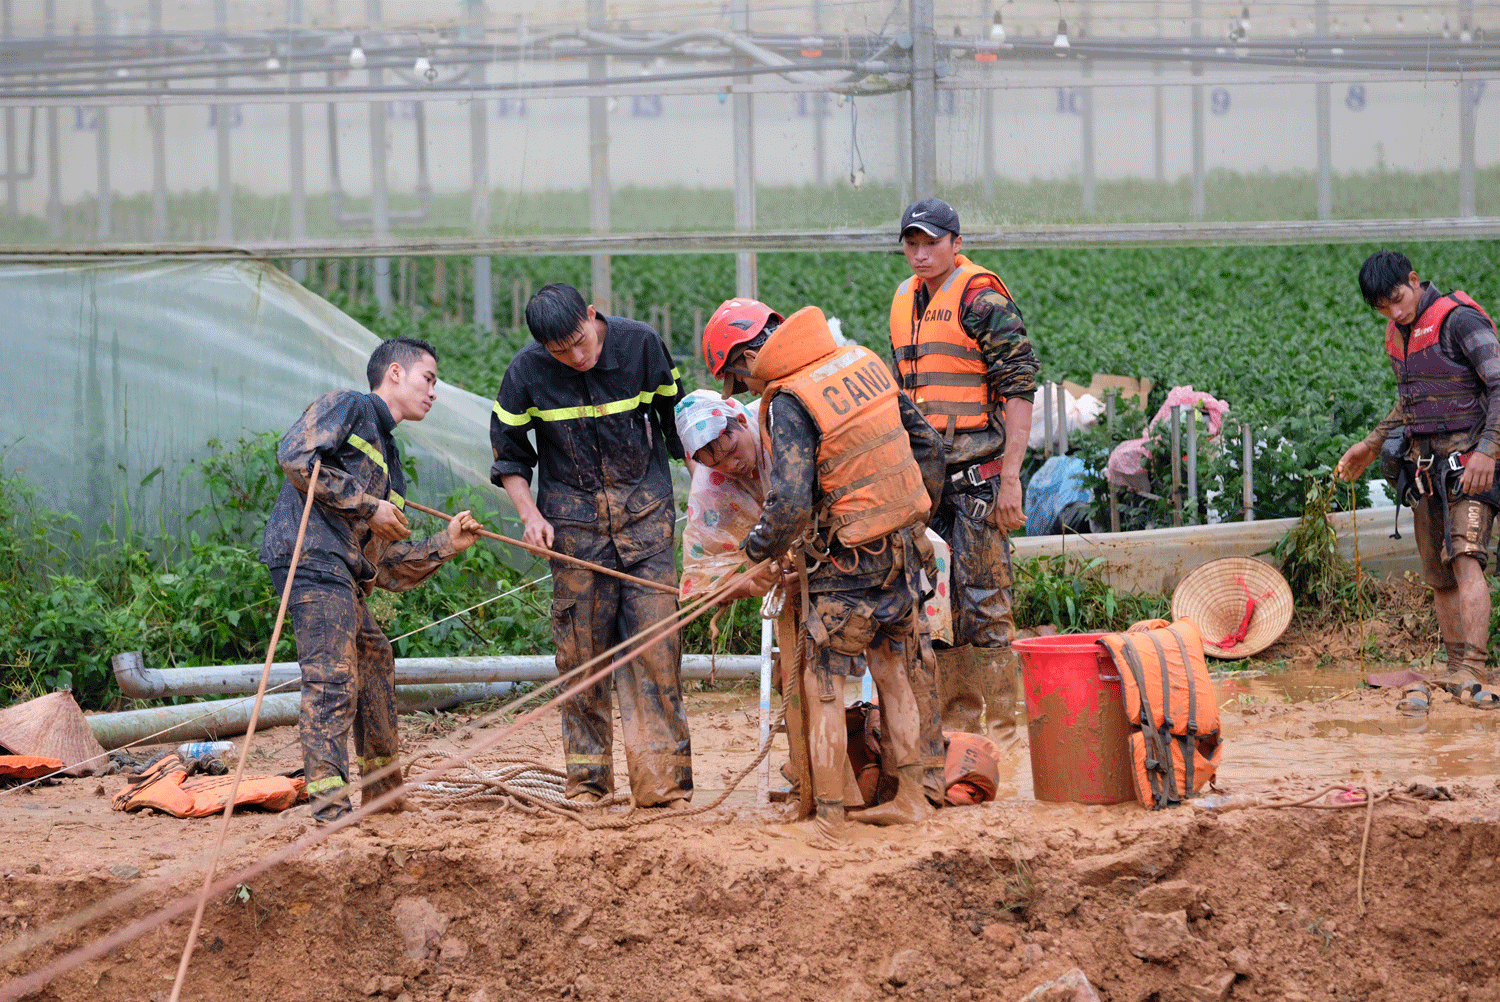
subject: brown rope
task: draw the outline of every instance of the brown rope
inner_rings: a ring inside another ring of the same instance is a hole
[[[730,577],[704,596],[701,607],[672,627],[649,639],[639,648],[581,680],[546,703],[526,713],[470,749],[459,752],[408,783],[388,791],[332,823],[319,827],[229,876],[218,879],[209,889],[210,896],[221,894],[298,855],[375,812],[388,808],[409,790],[409,786],[430,781],[505,740],[518,729],[570,697],[574,697],[605,678],[634,657],[701,616],[709,603],[750,580],[765,562]],[[105,954],[184,914],[191,906],[192,896],[181,897],[153,912],[92,941],[24,975],[0,984],[0,1002],[13,1002],[35,992],[55,978]],[[0,951],[0,958],[16,955],[7,949]],[[40,945],[52,940],[38,938],[28,941]],[[519,705],[532,697],[527,695],[512,705]]]
[[[267,653],[247,728],[223,811],[216,841],[207,866],[190,929],[180,960],[169,1002],[178,1002],[182,988],[201,926],[213,879],[220,857],[256,728],[276,649],[278,645],[314,499],[321,467],[321,457],[317,457],[311,470],[303,511]]]
[[[651,589],[678,595],[678,586],[665,584],[630,575],[602,565],[509,537],[481,528],[478,533],[482,537],[509,544],[540,556],[585,568],[593,572],[613,577]],[[406,507],[449,521],[453,516],[407,499]]]

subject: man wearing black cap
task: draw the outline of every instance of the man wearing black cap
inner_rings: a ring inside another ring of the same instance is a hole
[[[963,257],[959,218],[950,204],[932,197],[912,203],[902,216],[900,238],[913,275],[898,287],[891,306],[890,331],[895,364],[902,388],[946,441],[947,483],[930,525],[951,546],[954,647],[938,653],[938,677],[944,729],[979,733],[982,706],[992,735],[1003,737],[1012,725],[1016,682],[1011,605],[1011,568],[1007,532],[1025,524],[1019,475],[1029,434],[1038,367],[1020,312],[1000,277]]]

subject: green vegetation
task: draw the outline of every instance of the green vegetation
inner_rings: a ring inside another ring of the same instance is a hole
[[[1085,560],[1066,554],[1032,558],[1018,563],[1015,568],[1013,611],[1017,625],[1023,627],[1050,624],[1062,632],[1123,631],[1137,621],[1169,617],[1169,597],[1116,592],[1107,580],[1107,566],[1102,556]]]

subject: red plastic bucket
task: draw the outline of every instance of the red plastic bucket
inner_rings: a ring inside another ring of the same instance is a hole
[[[1038,801],[1114,804],[1136,799],[1132,779],[1127,724],[1119,675],[1107,651],[1096,643],[1103,632],[1017,639],[1013,645],[1021,657],[1034,791]]]

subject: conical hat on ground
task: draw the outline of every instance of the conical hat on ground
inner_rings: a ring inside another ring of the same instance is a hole
[[[1224,557],[1203,563],[1186,575],[1174,590],[1171,606],[1173,619],[1193,618],[1200,626],[1206,655],[1223,659],[1239,659],[1258,653],[1276,641],[1290,624],[1293,608],[1293,598],[1289,586],[1278,570],[1265,562],[1248,557]],[[1239,632],[1251,598],[1255,603],[1242,639],[1226,646],[1220,646]]]
[[[70,692],[56,692],[0,710],[0,748],[13,754],[39,756],[61,760],[68,775],[80,776],[94,774],[107,765],[106,752],[94,736],[82,712]]]

